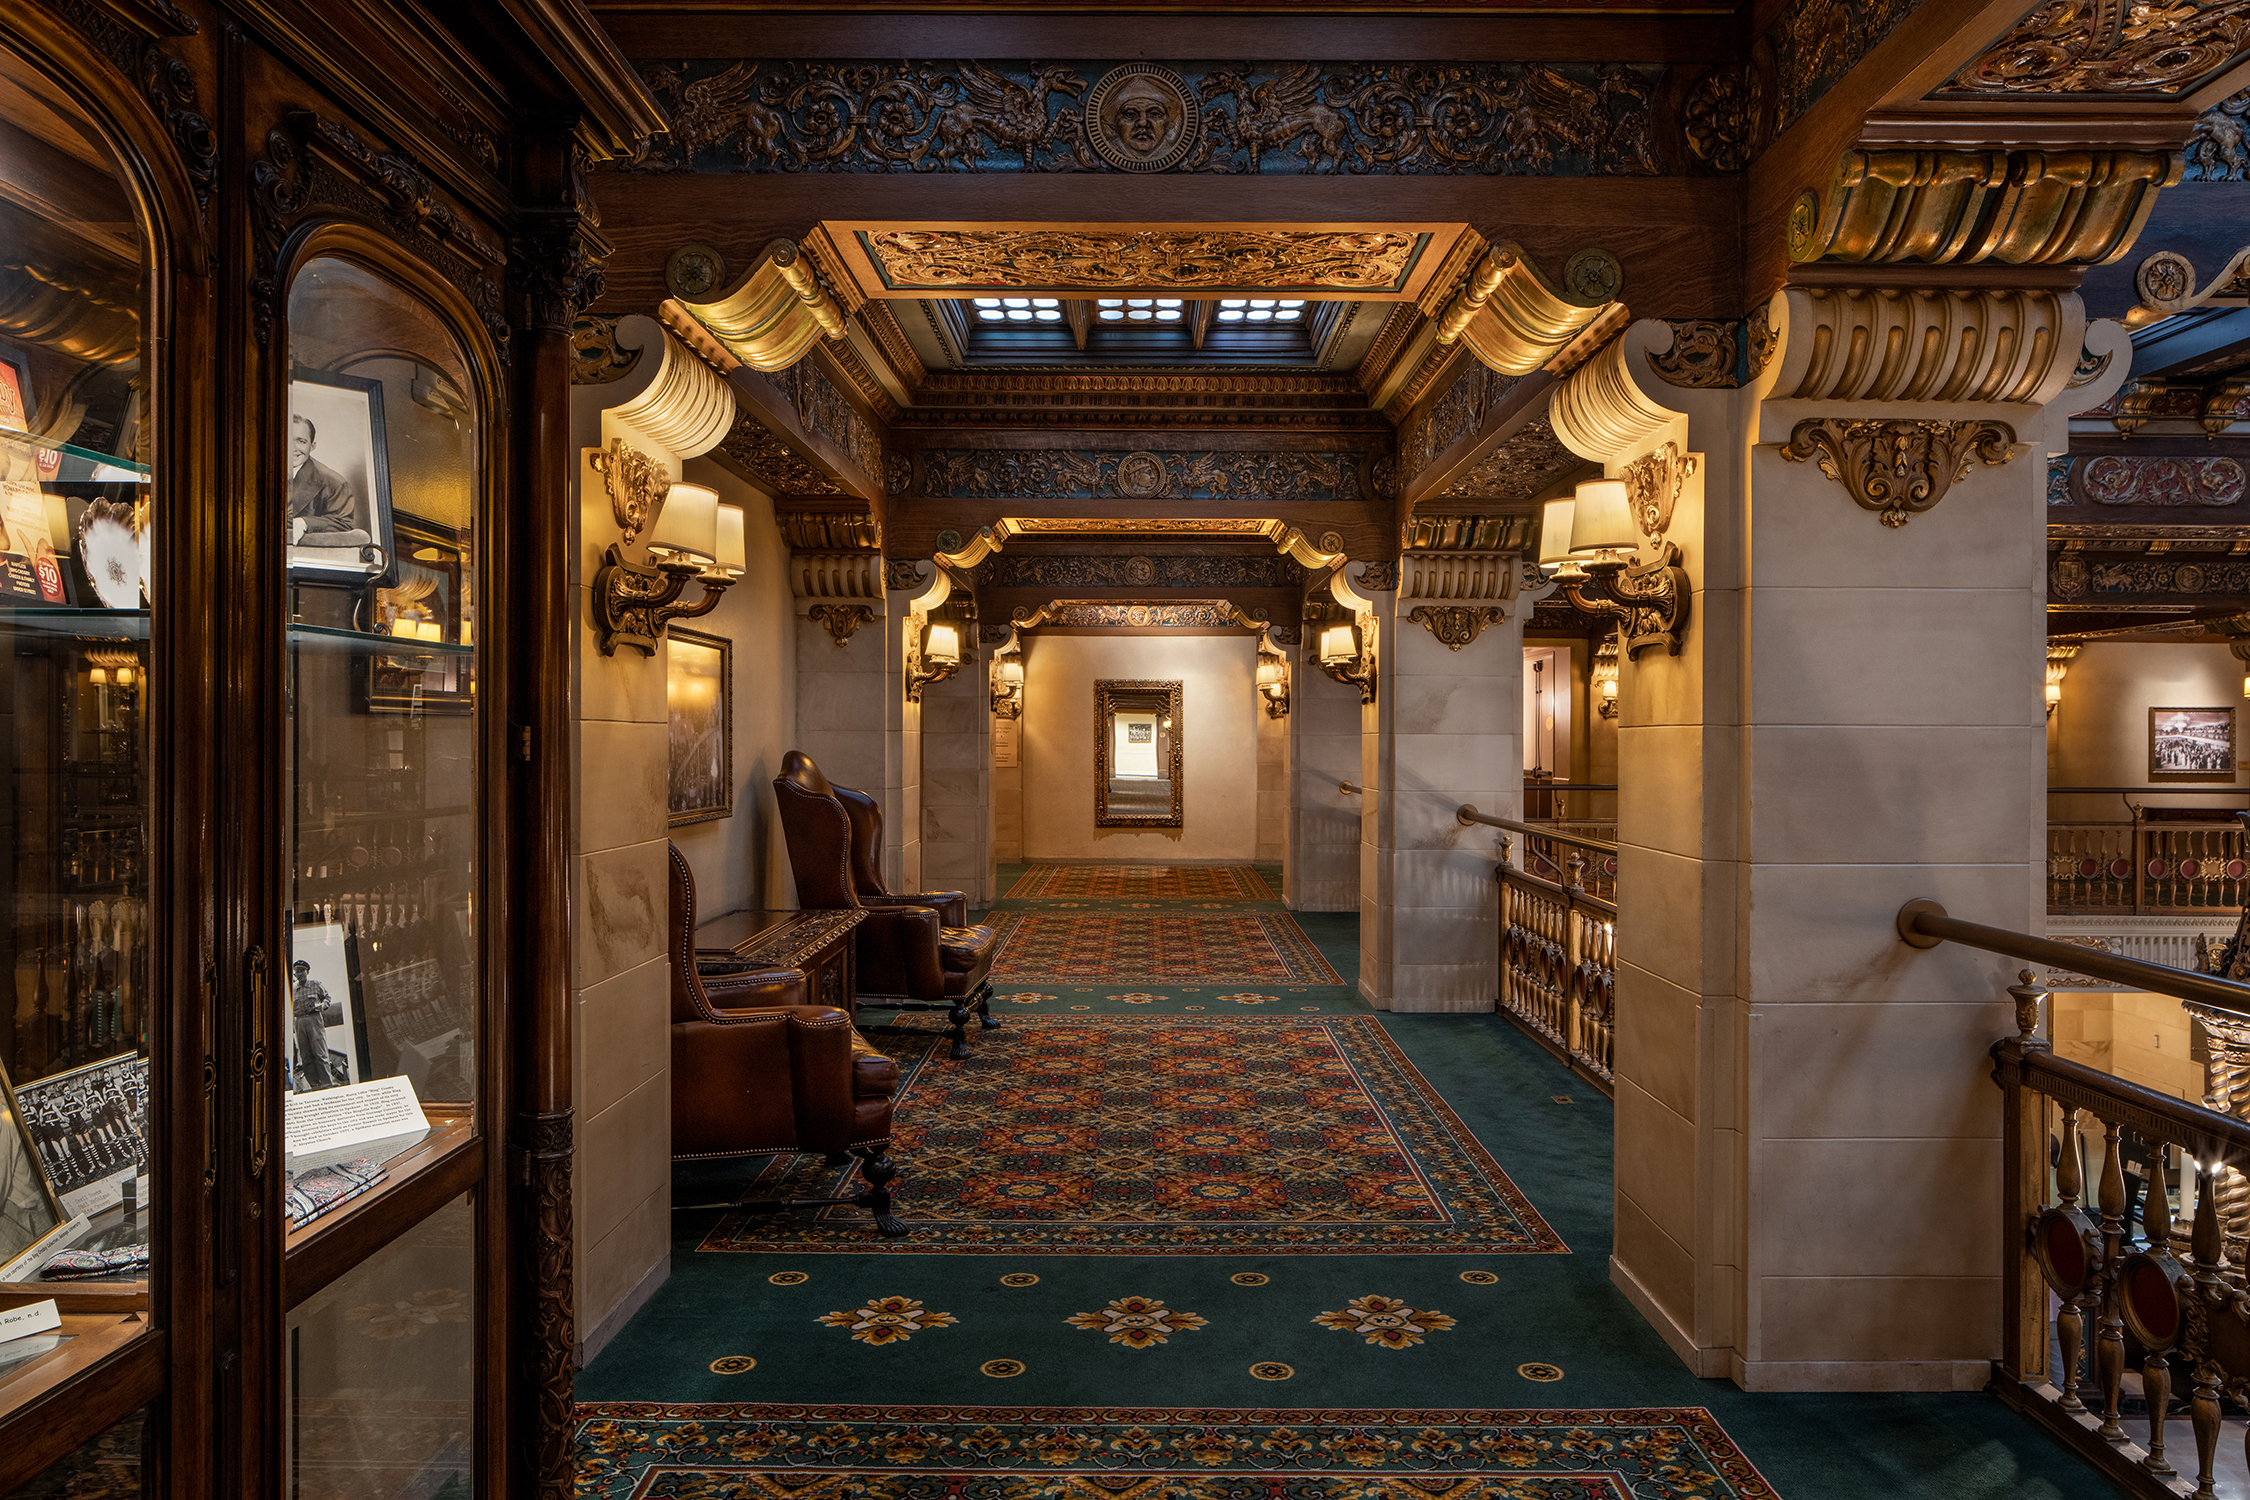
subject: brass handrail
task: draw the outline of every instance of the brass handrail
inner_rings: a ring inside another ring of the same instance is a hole
[[[1952,941],[2024,961],[2122,984],[2133,988],[2236,1013],[2250,1020],[2250,984],[2160,965],[1953,918],[1935,900],[1919,899],[1906,903],[1897,913],[1896,924],[1901,941],[1920,950],[1935,947],[1940,941]]]
[[[1557,832],[1546,827],[1500,818],[1479,812],[1472,804],[1462,804],[1456,811],[1457,822],[1464,826],[1484,825],[1605,853],[1618,853],[1619,845],[1614,842],[1582,838]]]

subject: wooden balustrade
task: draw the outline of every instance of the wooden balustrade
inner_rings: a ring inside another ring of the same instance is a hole
[[[1456,813],[1461,824],[1492,826],[1524,837],[1529,871],[1512,867],[1513,838],[1501,839],[1496,877],[1500,912],[1497,1007],[1606,1095],[1613,1093],[1617,844],[1543,826],[1494,817],[1465,804]]]
[[[2047,844],[2048,904],[2051,912],[2062,914],[2189,914],[2239,911],[2250,886],[2250,851],[2241,822],[2161,822],[2136,817],[2132,822],[2049,822]]]

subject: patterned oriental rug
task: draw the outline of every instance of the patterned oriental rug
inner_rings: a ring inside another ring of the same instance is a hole
[[[1007,893],[1008,899],[1171,901],[1261,901],[1277,899],[1277,895],[1252,866],[1218,866],[1034,865]]]
[[[1439,1500],[1776,1500],[1775,1492],[1704,1408],[1515,1411],[1302,1409],[1298,1410],[816,1406],[761,1404],[674,1405],[610,1403],[580,1405],[578,1500],[772,1500],[809,1496],[876,1500],[969,1497],[978,1500],[1362,1500],[1435,1496]]]
[[[1567,1254],[1567,1247],[1371,1017],[1209,1019],[1115,1016],[1011,1018],[1007,1029],[981,1035],[971,1059],[951,1062],[936,1031],[876,1031],[870,1039],[902,1062],[894,1156],[903,1169],[896,1210],[915,1230],[903,1239],[876,1239],[856,1207],[768,1216],[729,1212],[697,1248],[707,1251],[755,1252],[1173,1254]],[[839,1185],[842,1173],[813,1157],[775,1158],[740,1197],[814,1197]]]
[[[1288,913],[1211,915],[1174,913],[1134,914],[1034,911],[1010,913],[991,972],[996,984],[1062,984],[1092,982],[1339,985],[1344,982]]]

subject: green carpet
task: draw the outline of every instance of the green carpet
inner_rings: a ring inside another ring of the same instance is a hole
[[[848,1494],[858,1496],[1273,1496],[1472,1495],[1547,1500],[1752,1500],[2047,1500],[2111,1494],[2106,1483],[1988,1395],[1755,1395],[1692,1376],[1610,1283],[1612,1114],[1609,1104],[1496,1015],[1383,1016],[1377,1023],[1570,1249],[1571,1254],[894,1254],[856,1249],[743,1255],[699,1251],[723,1214],[678,1213],[670,1280],[580,1377],[582,1493],[589,1500]],[[1055,986],[1005,1010],[1023,1016],[1373,1014],[1348,986],[1267,989],[1284,1003],[1239,1008],[1233,986]],[[1341,975],[1357,973],[1356,914],[1299,914],[1298,923]],[[682,1171],[681,1200],[710,1202],[709,1180]],[[901,1155],[900,1204],[913,1203],[916,1163]],[[1006,891],[1031,872],[1016,865],[999,872]],[[1052,903],[1009,899],[1004,909],[1051,909]],[[1240,902],[1236,909],[1281,911],[1279,902]]]

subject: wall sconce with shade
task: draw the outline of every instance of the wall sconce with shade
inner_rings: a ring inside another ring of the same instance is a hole
[[[1359,687],[1363,704],[1374,702],[1376,687],[1376,665],[1373,645],[1374,617],[1369,613],[1344,622],[1331,621],[1320,626],[1315,648],[1315,662],[1325,674],[1337,681]]]
[[[1618,715],[1619,673],[1619,644],[1617,635],[1613,632],[1596,648],[1591,667],[1591,680],[1595,689],[1599,717],[1612,720]]]
[[[910,617],[910,645],[906,667],[906,695],[909,702],[919,703],[924,687],[931,683],[948,679],[959,671],[963,663],[963,651],[959,625],[947,620],[930,620],[918,613]]]
[[[1571,555],[1571,538],[1575,506],[1574,497],[1548,499],[1543,506],[1537,565],[1551,577],[1581,578],[1585,570]]]
[[[2050,643],[2047,649],[2044,692],[2046,716],[2051,719],[2058,708],[2062,697],[2062,684],[2074,660],[2083,648],[2080,642]],[[2245,679],[2245,695],[2250,697],[2250,678]]]
[[[1692,590],[1679,547],[1659,537],[1656,556],[1648,562],[1635,561],[1639,538],[1629,487],[1624,480],[1600,479],[1579,483],[1570,502],[1550,501],[1542,522],[1541,563],[1544,568],[1560,542],[1549,534],[1559,517],[1556,507],[1568,503],[1568,548],[1555,560],[1555,575],[1562,580],[1564,594],[1580,611],[1616,617],[1625,659],[1636,659],[1642,651],[1658,644],[1677,656],[1689,613]],[[1589,580],[1601,586],[1601,595],[1588,597],[1582,587]]]
[[[1005,719],[1021,718],[1023,706],[1024,669],[1019,655],[997,655],[994,660],[991,675],[991,711],[994,716]]]
[[[1277,654],[1260,653],[1256,670],[1256,686],[1269,717],[1278,719],[1286,716],[1291,705],[1285,658]]]
[[[619,544],[609,546],[593,589],[599,646],[609,656],[623,643],[652,656],[672,620],[697,618],[714,610],[723,594],[746,569],[746,521],[741,506],[721,504],[716,491],[697,483],[671,483],[648,540],[651,567],[628,562]],[[678,602],[691,579],[703,584],[702,596],[692,605]]]

